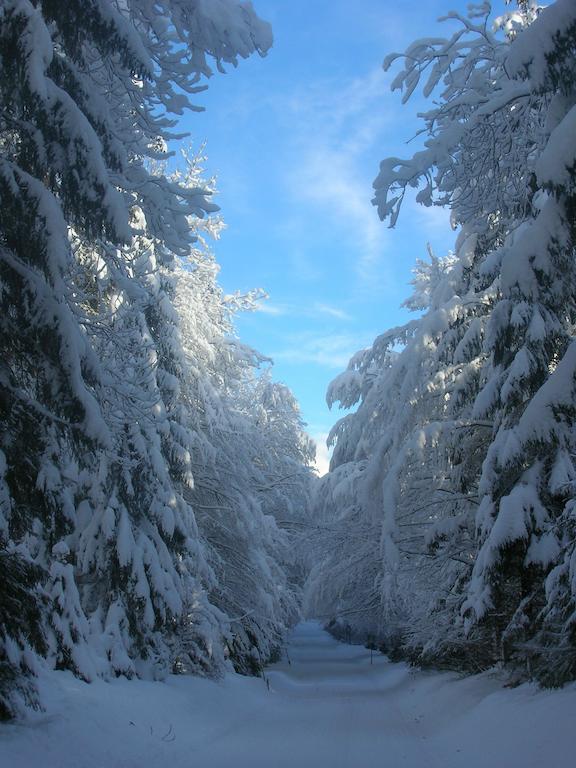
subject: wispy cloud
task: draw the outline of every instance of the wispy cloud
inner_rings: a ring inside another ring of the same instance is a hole
[[[388,241],[388,232],[378,219],[375,211],[370,202],[369,187],[356,165],[354,156],[345,153],[340,149],[327,146],[309,148],[305,169],[298,179],[292,181],[294,187],[299,186],[299,193],[310,202],[322,209],[327,221],[333,222],[338,229],[344,230],[346,239],[350,241],[350,253],[353,259],[352,267],[358,280],[364,285],[374,281],[377,276]]]
[[[325,315],[342,320],[350,320],[352,319],[350,315],[342,309],[325,304],[321,303],[315,303],[313,308],[317,313],[321,315]]]
[[[301,318],[310,318],[317,319],[321,317],[329,317],[344,321],[348,321],[352,319],[351,315],[343,309],[320,302],[316,302],[309,304],[285,303],[271,303],[267,301],[262,301],[257,306],[257,311],[273,316],[293,316]]]
[[[293,198],[309,203],[321,216],[318,226],[327,225],[341,233],[350,253],[350,269],[361,287],[379,288],[384,280],[390,279],[390,275],[384,274],[383,258],[389,248],[390,239],[388,230],[379,220],[371,199],[371,183],[377,171],[377,158],[386,128],[397,118],[386,111],[378,109],[388,91],[388,78],[379,67],[362,77],[344,83],[331,80],[314,82],[304,91],[288,99],[283,108],[291,122],[294,147],[298,154],[298,162],[286,175],[285,181]]]
[[[372,337],[366,334],[360,336],[352,333],[317,335],[305,333],[295,335],[287,338],[285,347],[271,354],[272,360],[281,360],[296,363],[313,363],[331,369],[344,369],[355,352],[367,345]]]

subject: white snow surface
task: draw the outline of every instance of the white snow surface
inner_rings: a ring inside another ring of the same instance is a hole
[[[166,682],[124,681],[83,683],[67,672],[54,672],[42,680],[46,712],[33,715],[28,722],[0,726],[0,765],[4,768],[193,768],[313,768],[506,768],[567,768],[574,765],[574,715],[576,711],[576,685],[557,691],[542,691],[528,683],[510,690],[495,672],[461,679],[457,674],[416,671],[357,646],[337,643],[314,621],[298,624],[279,663],[267,669],[266,680],[230,674],[220,682],[190,677],[170,677]]]

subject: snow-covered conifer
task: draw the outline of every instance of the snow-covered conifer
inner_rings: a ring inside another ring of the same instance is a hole
[[[194,107],[190,101],[214,61],[219,69],[257,51],[263,54],[272,42],[268,26],[257,18],[250,5],[230,0],[202,2],[128,0],[120,5],[109,0],[34,3],[27,0],[7,0],[0,8],[1,117],[0,122],[0,190],[3,212],[0,228],[1,340],[0,394],[3,503],[2,556],[19,558],[20,594],[35,602],[35,574],[40,574],[48,600],[43,621],[34,622],[54,662],[89,678],[94,670],[93,660],[79,656],[82,644],[99,627],[105,630],[95,654],[115,672],[131,672],[138,658],[154,655],[166,645],[162,635],[183,611],[183,593],[201,579],[202,559],[195,524],[180,489],[188,474],[185,433],[178,430],[174,365],[155,310],[169,324],[170,306],[150,269],[160,269],[163,256],[186,255],[194,238],[188,220],[214,210],[205,186],[189,186],[153,173],[149,162],[165,155],[174,115]],[[21,644],[22,631],[3,636],[2,664],[23,665],[17,653],[5,655],[9,643]],[[134,237],[145,233],[159,247],[134,259]]]
[[[576,10],[570,0],[559,0],[544,10],[529,2],[498,19],[491,30],[488,4],[472,8],[467,18],[451,13],[460,26],[449,40],[421,39],[408,48],[392,87],[402,89],[406,101],[422,81],[425,96],[439,88],[436,106],[424,115],[427,137],[424,148],[409,159],[385,159],[375,184],[378,212],[394,225],[408,187],[421,187],[416,197],[420,204],[449,206],[454,226],[461,226],[455,257],[423,318],[376,341],[371,351],[353,358],[348,371],[332,385],[331,396],[346,405],[362,399],[358,411],[337,425],[333,479],[325,481],[354,507],[360,531],[366,520],[380,525],[382,534],[376,596],[392,597],[401,626],[410,626],[403,646],[414,646],[421,659],[441,660],[447,654],[484,665],[502,659],[546,681],[560,682],[574,676],[573,482],[572,451],[574,388],[572,361],[575,287],[571,265],[574,254],[574,65]],[[338,487],[338,478],[351,477],[357,488],[350,496],[351,480]],[[415,532],[408,537],[402,526],[408,524]],[[434,262],[423,282],[430,284]]]

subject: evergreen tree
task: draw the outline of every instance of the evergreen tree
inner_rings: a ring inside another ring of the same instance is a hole
[[[170,255],[186,255],[193,239],[188,220],[214,210],[204,188],[183,185],[152,173],[149,161],[165,156],[174,114],[189,108],[200,78],[211,75],[210,58],[219,67],[270,47],[270,32],[247,5],[230,0],[192,4],[175,0],[157,3],[73,0],[69,3],[7,0],[0,9],[1,116],[0,121],[0,196],[4,207],[0,233],[0,271],[2,322],[0,397],[3,500],[2,556],[17,564],[22,610],[31,634],[27,645],[46,650],[56,666],[67,666],[87,679],[102,671],[130,672],[139,657],[159,654],[166,641],[158,639],[183,611],[182,592],[194,592],[202,561],[192,516],[178,489],[187,473],[183,436],[172,413],[170,366],[145,283],[147,266],[132,260],[130,244],[141,228]],[[3,630],[3,681],[34,665],[8,649],[16,643],[25,653],[25,630]],[[104,666],[81,651],[96,627],[104,627],[104,639],[96,655]],[[31,606],[37,597],[37,580],[44,583],[47,602],[38,616]],[[2,710],[12,712],[10,687],[2,683]],[[112,588],[104,600],[104,571]],[[160,353],[160,374],[154,371]]]
[[[375,184],[378,212],[394,225],[407,189],[421,186],[416,198],[423,204],[450,206],[454,226],[462,226],[454,261],[439,281],[425,317],[399,331],[383,335],[369,352],[352,359],[349,372],[334,384],[330,394],[347,406],[362,397],[360,408],[337,427],[333,487],[345,473],[357,486],[345,504],[357,504],[360,531],[365,522],[382,526],[381,569],[375,569],[376,589],[371,594],[393,599],[392,618],[409,630],[401,643],[422,660],[437,662],[455,655],[459,664],[486,666],[500,659],[547,682],[561,682],[574,676],[574,607],[571,443],[574,432],[572,346],[575,289],[571,265],[574,253],[574,68],[576,13],[572,2],[560,0],[542,11],[532,1],[501,17],[490,31],[487,5],[472,8],[469,18],[448,14],[461,25],[449,40],[420,40],[410,46],[392,87],[403,89],[406,101],[425,76],[425,96],[443,86],[436,106],[424,115],[427,137],[424,148],[409,160],[385,159]],[[381,602],[373,601],[368,612],[373,624]],[[402,525],[415,529],[407,539]]]
[[[475,411],[495,413],[495,434],[484,463],[479,488],[482,498],[477,520],[481,545],[469,590],[468,608],[476,620],[489,621],[496,629],[503,659],[527,660],[529,670],[546,682],[561,682],[576,676],[576,639],[573,609],[576,595],[569,565],[574,551],[570,524],[573,501],[571,448],[574,431],[575,396],[573,329],[576,318],[576,286],[573,267],[575,248],[574,207],[576,176],[576,81],[574,74],[576,47],[576,8],[562,0],[543,10],[528,29],[514,37],[506,63],[510,77],[526,90],[537,132],[528,135],[533,154],[527,210],[496,255],[500,273],[500,295],[488,326],[487,347],[491,354],[492,375],[478,397]]]

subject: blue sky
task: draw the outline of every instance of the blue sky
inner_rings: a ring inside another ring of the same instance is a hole
[[[260,16],[272,23],[275,43],[267,57],[242,61],[237,69],[211,79],[209,90],[195,98],[207,111],[194,114],[184,122],[196,146],[206,139],[207,173],[217,175],[218,199],[227,228],[214,248],[221,270],[221,283],[227,292],[263,287],[270,297],[259,312],[241,315],[237,325],[242,340],[274,359],[274,378],[286,383],[297,396],[310,434],[321,443],[341,413],[327,410],[325,395],[329,382],[345,367],[352,353],[370,344],[377,334],[408,319],[409,313],[399,307],[410,291],[411,269],[416,258],[424,258],[428,241],[438,255],[447,251],[455,241],[444,210],[425,209],[408,202],[394,231],[380,221],[371,203],[372,185],[381,159],[391,155],[410,156],[418,142],[407,143],[420,127],[415,114],[425,106],[418,98],[402,107],[399,94],[389,91],[393,72],[383,72],[381,62],[388,52],[401,51],[416,38],[448,34],[449,27],[435,20],[452,8],[465,13],[467,3],[460,0],[255,0],[254,5]],[[324,470],[324,450],[319,448],[319,465]]]

